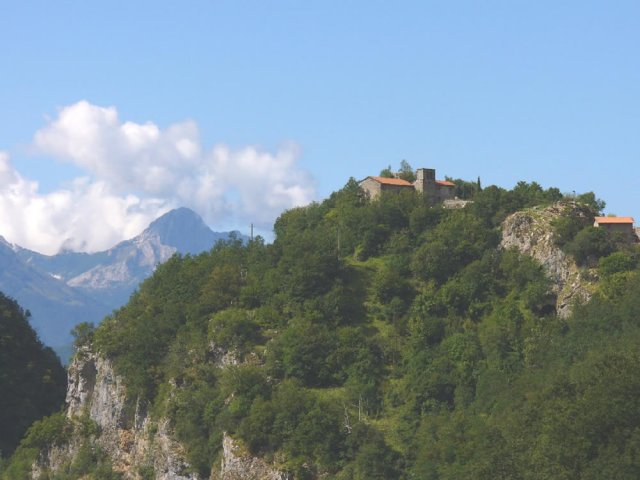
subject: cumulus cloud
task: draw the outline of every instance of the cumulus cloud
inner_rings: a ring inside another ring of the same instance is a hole
[[[0,151],[0,233],[11,242],[44,253],[53,254],[64,248],[77,251],[95,251],[109,248],[119,241],[136,235],[152,220],[172,207],[159,199],[143,199],[133,195],[119,195],[113,192],[105,182],[91,182],[87,179],[75,179],[69,186],[47,194],[39,194],[38,183],[24,178],[12,166],[8,154]]]
[[[106,182],[123,192],[138,190],[153,195],[166,195],[174,187],[175,182],[197,168],[202,158],[196,125],[192,121],[173,125],[163,131],[156,125],[150,122],[139,124],[131,122],[121,122],[114,107],[104,108],[83,101],[61,109],[57,118],[35,134],[34,145],[39,152],[71,162],[84,169],[94,177]]]
[[[60,109],[57,116],[34,135],[33,146],[37,152],[50,158],[73,163],[87,173],[52,193],[40,194],[37,182],[23,178],[13,167],[7,154],[0,152],[0,233],[12,242],[46,253],[54,253],[61,248],[89,251],[102,250],[138,233],[151,221],[171,208],[185,206],[195,209],[214,229],[251,223],[268,230],[275,219],[284,209],[309,203],[315,195],[312,177],[297,165],[299,151],[294,143],[285,144],[275,152],[268,152],[254,146],[233,149],[221,143],[206,150],[201,143],[197,125],[190,121],[174,124],[164,129],[150,122],[142,124],[121,120],[115,107],[101,107],[83,101]]]

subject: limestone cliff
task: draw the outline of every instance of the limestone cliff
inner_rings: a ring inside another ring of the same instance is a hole
[[[553,293],[557,295],[556,312],[560,317],[565,318],[570,314],[572,306],[576,301],[586,301],[591,297],[590,280],[586,277],[591,277],[592,273],[586,273],[580,270],[573,259],[565,254],[555,243],[552,222],[560,216],[569,215],[584,218],[586,222],[593,218],[593,214],[589,207],[574,203],[560,203],[544,208],[536,207],[515,213],[506,218],[502,225],[502,236],[501,247],[505,249],[514,248],[536,259],[544,268],[552,283]]]
[[[197,480],[197,476],[189,472],[189,466],[185,460],[182,447],[172,439],[168,421],[164,418],[154,422],[139,406],[131,408],[122,379],[115,373],[111,362],[85,347],[75,357],[68,370],[67,417],[71,420],[86,416],[98,426],[97,432],[90,440],[109,456],[115,471],[121,473],[125,479],[141,479],[141,472],[153,470],[155,479],[164,480]],[[78,451],[82,442],[77,432],[75,432],[67,444],[51,448],[35,467],[34,473],[46,467],[54,472],[65,462],[71,461]]]
[[[211,480],[290,480],[292,477],[285,473],[278,471],[261,459],[253,456],[248,453],[235,441],[228,435],[224,433],[223,440],[223,455],[219,472],[213,471],[211,476]]]
[[[42,453],[32,470],[32,478],[39,478],[44,471],[56,472],[66,463],[72,462],[80,450],[83,442],[89,441],[108,455],[114,471],[120,473],[124,479],[154,478],[160,480],[201,480],[198,475],[190,471],[182,446],[172,438],[171,423],[167,418],[154,419],[141,407],[128,399],[123,379],[115,373],[112,362],[88,348],[84,347],[76,355],[68,369],[68,387],[66,399],[67,408],[66,415],[75,425],[73,434],[65,444],[52,446]],[[212,469],[211,480],[286,480],[291,478],[268,465],[266,461],[249,455],[238,441],[224,433],[220,459],[212,459]],[[80,434],[79,427],[83,418],[91,421],[98,428],[89,437]]]

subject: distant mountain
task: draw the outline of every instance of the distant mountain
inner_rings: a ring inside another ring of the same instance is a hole
[[[247,236],[243,236],[238,232],[214,232],[207,226],[199,215],[190,209],[182,207],[171,211],[160,217],[151,224],[140,237],[146,236],[147,238],[156,237],[161,244],[172,247],[182,254],[197,254],[210,249],[217,241],[229,239],[231,233],[247,241]]]
[[[0,237],[0,291],[13,298],[32,313],[31,323],[45,344],[53,346],[61,345],[69,341],[69,331],[78,323],[85,321],[94,321],[100,319],[112,310],[109,306],[92,296],[70,286],[48,273],[41,270],[25,261],[18,253],[20,249],[9,244],[4,238]]]
[[[70,286],[75,287],[93,296],[98,295],[103,301],[116,308],[124,304],[140,282],[149,276],[155,269],[157,265],[166,261],[176,252],[183,254],[197,254],[210,249],[217,241],[227,239],[233,234],[240,236],[239,232],[214,232],[207,226],[199,215],[187,208],[180,208],[171,211],[156,220],[137,237],[120,243],[108,251],[95,254],[97,261],[95,265],[79,274],[65,279]],[[88,263],[84,258],[74,257],[76,261]]]
[[[187,208],[179,208],[169,212],[155,220],[138,236],[120,243],[106,251],[94,253],[63,252],[56,255],[48,256],[10,244],[0,237],[0,290],[15,298],[33,313],[32,322],[44,343],[55,347],[70,343],[70,328],[82,321],[99,322],[105,315],[125,304],[131,294],[139,284],[154,271],[157,265],[169,259],[174,253],[187,254],[197,254],[210,249],[217,241],[236,236],[242,240],[248,239],[237,232],[213,232],[198,214]]]
[[[43,271],[60,280],[66,281],[94,267],[107,259],[107,252],[100,252],[91,254],[87,253],[68,251],[64,251],[55,255],[45,255],[17,246],[13,247],[18,256],[28,264]]]

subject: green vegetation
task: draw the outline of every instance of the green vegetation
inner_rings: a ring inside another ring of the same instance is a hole
[[[51,472],[45,467],[40,469],[37,479],[46,480],[75,480],[81,478],[89,478],[93,480],[119,480],[123,476],[113,471],[110,459],[106,453],[97,445],[92,440],[98,432],[98,426],[86,416],[71,420],[67,419],[63,413],[57,413],[36,422],[30,427],[15,453],[6,467],[0,470],[0,478],[6,480],[31,479],[33,466],[42,452],[48,452],[52,447],[61,446],[70,440],[72,436],[82,441],[73,460],[60,466],[56,472]]]
[[[390,165],[382,170],[379,175],[384,178],[394,178],[396,177],[409,182],[412,183],[416,180],[415,169],[405,160],[400,161],[400,169],[395,173]]]
[[[498,250],[500,222],[513,211],[563,200],[559,190],[521,181],[510,191],[493,186],[480,189],[479,182],[455,182],[474,202],[461,210],[432,209],[418,193],[407,191],[368,201],[353,179],[323,202],[285,212],[275,224],[276,241],[268,246],[259,238],[245,245],[237,240],[220,243],[207,254],[172,258],[141,286],[128,305],[107,318],[94,332],[88,325],[75,332],[80,345],[92,336],[95,347],[113,359],[117,371],[125,377],[132,402],[142,398],[156,416],[168,416],[194,470],[207,479],[220,453],[223,431],[238,439],[250,451],[303,479],[325,474],[336,479],[554,479],[638,478],[640,474],[640,392],[638,342],[640,338],[640,278],[637,247],[598,238],[585,224],[564,217],[556,222],[556,240],[586,266],[597,266],[601,279],[591,303],[577,307],[573,316],[565,321],[555,316],[555,301],[541,265],[517,252]],[[594,194],[586,194],[590,209],[598,206]]]
[[[578,214],[570,215],[571,206],[567,206],[566,214],[555,219],[552,223],[555,244],[574,259],[579,266],[586,267],[596,267],[600,261],[612,253],[621,250],[627,252],[623,255],[629,256],[633,250],[627,237],[620,233],[609,233],[603,228],[598,228],[593,226],[594,217],[604,208],[604,202],[596,198],[592,191],[577,197],[576,201],[581,201],[582,210]],[[610,264],[605,269],[612,267],[613,259],[604,262]],[[612,258],[620,259],[622,253]]]
[[[14,451],[28,427],[36,420],[57,411],[62,405],[66,390],[66,374],[54,352],[39,341],[35,332],[28,322],[29,313],[22,310],[16,302],[0,293],[0,457],[7,457]]]

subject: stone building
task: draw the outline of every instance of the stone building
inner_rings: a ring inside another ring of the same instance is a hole
[[[594,222],[594,227],[605,228],[608,233],[615,234],[625,237],[632,241],[638,241],[634,227],[634,219],[631,217],[595,217]]]
[[[413,184],[405,180],[397,178],[390,178],[374,176],[370,176],[359,182],[360,186],[372,199],[378,197],[383,192],[398,192],[406,189],[413,190],[414,188]]]
[[[360,187],[368,194],[371,199],[378,197],[383,192],[398,192],[406,189],[413,190],[420,192],[427,196],[431,203],[441,203],[447,200],[453,200],[455,197],[455,183],[447,181],[436,180],[435,175],[435,169],[419,168],[416,172],[416,181],[412,183],[399,178],[390,178],[374,176],[370,176],[359,182]]]

